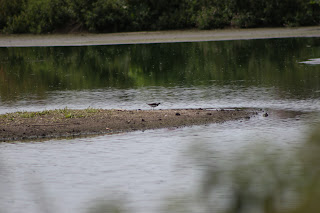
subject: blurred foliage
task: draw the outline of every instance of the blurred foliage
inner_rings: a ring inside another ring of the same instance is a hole
[[[94,204],[89,207],[88,213],[122,213],[127,212],[124,208],[125,205],[124,200],[123,198],[117,198],[109,199],[107,200],[102,198],[103,201],[100,200],[93,203]]]
[[[221,153],[205,145],[199,146],[198,142],[192,149],[194,161],[197,165],[201,165],[202,173],[199,183],[199,188],[197,192],[193,192],[194,198],[183,204],[172,202],[169,206],[171,212],[199,212],[199,208],[203,212],[244,213],[314,213],[319,211],[320,205],[318,201],[320,197],[320,171],[319,167],[320,159],[319,155],[320,149],[320,126],[317,126],[306,141],[302,141],[298,148],[294,150],[290,150],[275,143],[263,143],[255,142],[242,148],[237,153],[233,153],[226,161],[219,161]],[[171,199],[174,200],[179,200],[179,196]],[[183,196],[180,200],[186,199]]]
[[[191,86],[234,86],[242,89],[256,87],[275,88],[279,96],[296,99],[319,98],[320,78],[318,67],[297,63],[308,59],[319,57],[320,53],[320,39],[304,38],[287,39],[250,40],[165,44],[152,44],[105,46],[61,47],[0,48],[0,97],[2,102],[18,100],[26,95],[36,98],[43,98],[49,91],[78,90],[113,88],[117,89],[126,88],[134,88],[148,86],[161,86],[165,87],[178,86],[186,87]]]
[[[82,31],[99,32],[107,32],[172,29],[181,29],[190,28],[209,29],[229,27],[252,27],[275,26],[294,26],[317,25],[320,23],[320,2],[316,0],[227,0],[160,0],[91,0],[89,1],[83,0],[0,0],[0,31],[7,33],[36,33]]]
[[[320,196],[320,171],[319,167],[320,159],[320,126],[317,126],[311,133],[295,150],[276,143],[260,142],[256,141],[246,146],[229,156],[224,153],[220,153],[212,147],[198,142],[189,149],[191,151],[186,160],[188,164],[190,160],[197,165],[194,167],[201,171],[199,181],[196,190],[188,194],[173,196],[164,202],[163,208],[161,212],[175,212],[194,213],[201,212],[210,213],[214,212],[219,213],[318,213],[320,206],[319,202]],[[97,213],[108,212],[112,213],[129,212],[124,210],[125,202],[111,202],[107,200],[100,199],[88,212]],[[223,161],[220,159],[228,159]]]

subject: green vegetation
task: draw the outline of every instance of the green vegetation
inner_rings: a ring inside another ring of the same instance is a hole
[[[0,118],[6,118],[10,120],[13,120],[18,117],[25,118],[32,118],[45,115],[53,113],[49,110],[43,110],[45,111],[37,112],[33,112],[19,111],[14,113],[10,113],[2,114],[1,113]]]
[[[184,212],[188,213],[203,212],[234,213],[245,213],[249,212],[270,213],[318,213],[320,206],[319,202],[320,194],[320,172],[319,167],[320,159],[319,155],[320,147],[320,127],[318,126],[307,139],[299,144],[299,148],[288,150],[288,147],[283,147],[275,142],[266,142],[262,143],[256,142],[250,144],[227,157],[226,161],[221,160],[221,155],[225,154],[207,145],[202,144],[197,141],[190,149],[190,153],[186,158],[186,163],[194,164],[201,168],[200,176],[197,189],[186,194],[168,197],[164,204],[163,208],[161,212]],[[126,203],[118,201],[109,202],[110,199],[100,198],[101,202],[95,202],[88,213],[99,213],[108,212],[112,213],[127,212],[124,209]]]
[[[319,211],[320,185],[320,171],[318,167],[320,160],[319,154],[320,148],[320,126],[317,126],[306,139],[299,144],[299,148],[291,150],[275,141],[271,142],[254,142],[238,150],[234,153],[225,161],[219,160],[223,154],[211,147],[204,145],[200,147],[198,142],[190,149],[194,156],[194,162],[202,167],[202,175],[198,185],[198,191],[192,192],[187,203],[178,203],[186,197],[171,197],[171,204],[165,212],[198,212],[191,210],[200,207],[208,212],[233,213],[255,212],[266,213],[315,213]],[[224,205],[219,205],[222,197]],[[223,207],[217,211],[217,207]],[[191,197],[195,195],[195,199]]]
[[[46,115],[51,116],[58,118],[76,118],[89,117],[91,113],[92,114],[95,113],[100,112],[101,109],[97,109],[95,108],[89,107],[85,109],[81,110],[68,109],[66,106],[65,108],[61,109],[49,110],[45,110],[37,112],[33,112],[21,111],[11,113],[1,114],[0,117],[1,118],[9,120],[14,120],[17,118],[34,118],[46,116]]]
[[[316,25],[320,24],[320,0],[205,0],[119,0],[93,0],[91,1],[81,0],[0,0],[0,30],[5,33],[36,33],[82,31],[99,32],[137,31],[144,30],[181,29],[190,28],[209,29],[229,27],[297,26]]]
[[[48,114],[51,112],[48,110],[43,110],[45,111],[37,112],[17,112],[17,114],[18,114],[23,118],[31,118],[44,115]]]

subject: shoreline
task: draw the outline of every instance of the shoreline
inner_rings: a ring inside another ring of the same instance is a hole
[[[235,120],[245,120],[251,117],[258,115],[258,109],[242,109],[238,108],[226,109],[180,109],[158,110],[121,110],[113,109],[111,110],[90,108],[82,110],[66,109],[48,110],[37,112],[21,112],[9,113],[0,115],[0,142],[48,139],[71,137],[77,137],[95,135],[115,134],[125,132],[140,131],[165,128],[177,128],[198,125],[204,125],[212,123],[220,123]]]
[[[53,46],[79,46],[102,45],[138,44],[159,43],[188,42],[214,41],[233,40],[260,39],[282,38],[299,37],[320,37],[320,26],[311,26],[313,27],[275,28],[261,28],[239,29],[227,29],[205,30],[183,30],[161,31],[135,32],[112,33],[104,34],[79,33],[73,34],[48,34],[44,35],[18,34],[14,34],[10,35],[0,34],[0,47],[31,47],[36,46],[40,47]]]

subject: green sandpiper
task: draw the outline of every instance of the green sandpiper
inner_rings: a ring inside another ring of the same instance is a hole
[[[159,105],[161,104],[159,103],[152,103],[148,104],[150,107],[154,108],[158,106]]]

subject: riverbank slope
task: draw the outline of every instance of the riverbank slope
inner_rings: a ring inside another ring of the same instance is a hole
[[[97,45],[133,44],[150,43],[190,42],[230,40],[251,39],[282,38],[295,37],[320,37],[320,26],[314,26],[312,27],[278,28],[262,28],[240,29],[202,30],[181,30],[165,31],[143,32],[118,33],[98,34],[83,33],[73,34],[58,34],[36,35],[25,34],[17,35],[6,35],[0,34],[0,47],[17,47],[40,46],[74,46]]]

